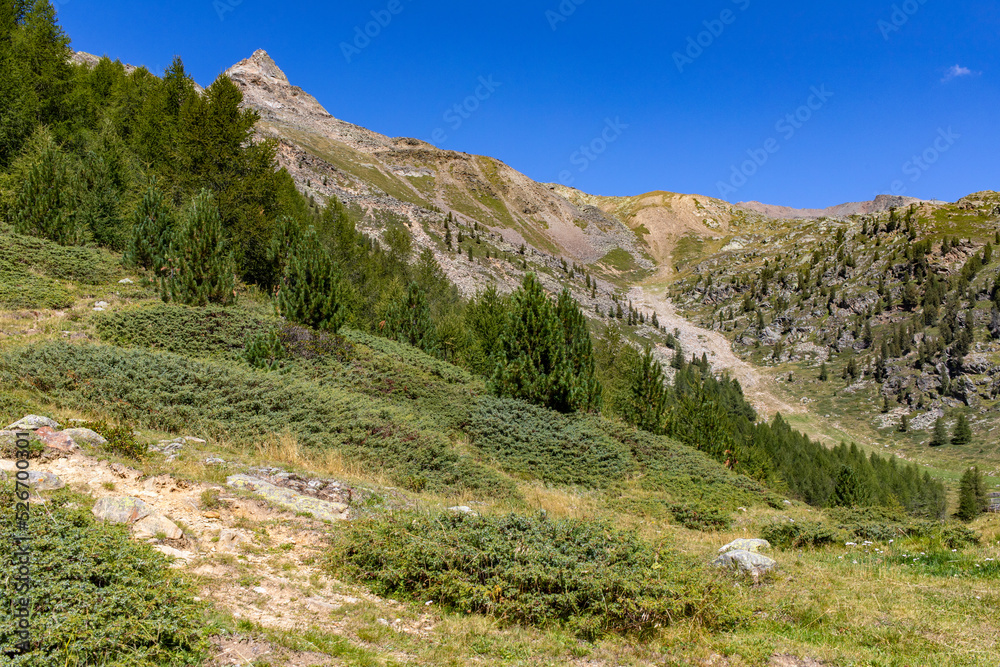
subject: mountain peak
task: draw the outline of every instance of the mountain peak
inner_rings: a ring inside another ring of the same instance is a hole
[[[274,80],[287,84],[289,83],[288,78],[266,51],[262,49],[257,49],[250,58],[242,60],[227,71],[228,75],[237,70],[249,73],[252,71],[265,77]]]

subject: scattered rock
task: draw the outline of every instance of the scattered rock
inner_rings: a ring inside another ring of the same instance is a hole
[[[99,499],[92,510],[93,515],[100,520],[121,524],[131,524],[153,513],[152,508],[139,498],[124,496],[110,496]]]
[[[132,527],[132,531],[135,538],[140,539],[146,539],[157,537],[162,533],[166,539],[175,540],[179,539],[184,536],[182,531],[174,522],[162,515],[157,513],[153,513],[135,522]]]
[[[78,443],[83,443],[94,446],[102,446],[107,444],[107,440],[102,436],[93,430],[86,428],[69,428],[61,432],[68,436]]]
[[[66,486],[65,482],[53,473],[45,471],[29,471],[28,476],[28,485],[32,487],[35,491],[47,491],[59,489]]]
[[[105,308],[111,305],[107,302],[103,301],[98,301],[100,302],[95,303],[95,308]]]
[[[333,521],[344,520],[348,518],[349,506],[342,503],[326,501],[289,490],[247,475],[232,475],[227,478],[227,485],[233,488],[247,490],[261,496],[279,507],[298,513],[309,513],[320,520]]]
[[[79,447],[73,438],[64,431],[55,431],[51,428],[46,426],[36,429],[35,434],[46,446],[59,451],[68,453],[78,450]]]
[[[479,516],[470,507],[466,506],[456,506],[447,508],[447,510],[452,512],[472,515],[473,516]]]
[[[181,437],[171,440],[161,440],[155,445],[149,445],[149,451],[157,451],[165,455],[167,461],[174,461],[187,443],[185,438]]]
[[[205,465],[223,465],[227,462],[221,458],[211,457],[205,460]]]
[[[737,539],[730,543],[719,549],[719,553],[726,553],[731,551],[742,550],[754,553],[759,553],[770,549],[771,545],[768,541],[761,539]]]
[[[118,281],[120,285],[121,284],[125,285],[134,284],[134,283],[135,282],[128,278],[124,278],[124,279]]]
[[[29,430],[34,431],[42,427],[48,427],[52,429],[58,429],[60,425],[55,421],[46,417],[35,415],[27,415],[20,420],[8,426],[5,430],[12,431],[19,431]]]
[[[734,550],[723,554],[713,561],[713,565],[720,567],[725,567],[748,574],[757,582],[762,575],[773,570],[777,565],[776,561],[764,555],[744,550]]]
[[[252,590],[257,593],[263,595],[267,594],[267,589],[263,587],[254,587]]]

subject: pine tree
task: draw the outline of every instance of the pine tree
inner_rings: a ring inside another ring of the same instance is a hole
[[[49,132],[42,130],[32,137],[29,148],[33,161],[24,181],[20,185],[10,213],[16,231],[21,234],[43,237],[62,245],[81,245],[88,240],[88,230],[84,221],[79,214],[80,200],[79,174],[69,158],[59,148]]]
[[[267,289],[277,289],[289,263],[293,249],[297,247],[303,236],[302,226],[297,220],[289,216],[279,216],[267,250],[267,262],[270,268],[267,279],[260,284]]]
[[[823,382],[827,382],[829,378],[828,368],[826,362],[822,362],[818,379]]]
[[[564,306],[559,308],[549,299],[534,274],[528,273],[519,289],[513,294],[505,328],[496,351],[496,367],[490,381],[491,390],[499,396],[518,398],[563,412],[592,409],[598,405],[600,388],[593,373],[592,345],[584,322],[575,316],[561,318],[559,313],[568,314],[568,301],[563,300]],[[576,378],[573,371],[582,371],[583,377]]]
[[[278,312],[288,320],[318,329],[337,333],[346,320],[348,315],[344,290],[339,269],[319,240],[314,229],[310,227],[302,236],[297,245],[292,250],[275,301]]]
[[[160,276],[160,291],[164,301],[173,301],[195,306],[204,306],[210,303],[229,305],[235,302],[235,266],[231,254],[226,250],[219,210],[214,195],[204,189],[194,200],[183,222],[172,236],[165,269]]]
[[[938,447],[948,444],[949,440],[946,428],[942,417],[935,420],[932,435],[929,445],[932,447]]]
[[[964,414],[960,414],[957,421],[952,435],[951,442],[952,445],[961,446],[971,443],[972,433],[966,417]]]
[[[428,304],[426,293],[415,282],[411,282],[405,295],[391,306],[386,317],[385,334],[396,340],[418,348],[430,354],[436,354],[439,346],[437,333]]]
[[[579,304],[572,296],[568,289],[564,289],[558,297],[555,308],[555,313],[562,325],[566,355],[573,379],[569,402],[574,411],[591,412],[600,409],[602,390],[596,376],[592,338],[585,318]]]
[[[623,418],[629,423],[643,430],[656,434],[662,433],[663,431],[669,393],[666,385],[662,367],[653,355],[651,348],[647,346],[642,356],[634,358],[627,371],[627,389],[621,410]]]
[[[829,501],[831,506],[838,507],[853,507],[866,505],[870,497],[870,493],[864,486],[857,472],[852,466],[842,465],[836,479],[834,489]]]
[[[974,520],[986,509],[987,498],[983,476],[977,467],[972,467],[964,473],[960,483],[959,506],[956,517],[967,522]]]
[[[153,178],[132,217],[132,236],[124,257],[126,265],[148,269],[158,276],[166,265],[174,224],[172,211],[164,200],[164,196]]]

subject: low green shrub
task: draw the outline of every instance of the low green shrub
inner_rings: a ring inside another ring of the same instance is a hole
[[[738,507],[765,504],[777,508],[783,507],[783,499],[749,477],[730,471],[709,456],[689,446],[680,443],[666,436],[659,436],[613,421],[599,419],[598,424],[602,431],[628,450],[643,474],[639,482],[643,490],[664,495],[678,502],[696,502],[705,506],[721,508],[726,511],[735,511]]]
[[[480,517],[463,514],[424,515],[406,513],[355,522],[338,533],[326,562],[333,574],[369,585],[376,593],[434,602],[456,612],[489,614],[508,624],[523,624],[543,627],[560,623],[588,639],[611,633],[645,635],[687,617],[711,629],[729,627],[739,619],[732,589],[719,583],[705,568],[664,547],[655,547],[630,534],[598,521],[550,520],[543,516]]]
[[[90,429],[102,436],[107,442],[101,447],[107,451],[137,460],[143,460],[148,454],[148,444],[139,441],[131,427],[123,425],[112,425],[103,420],[94,422],[85,422],[79,426]]]
[[[168,565],[170,561],[147,544],[133,541],[124,527],[96,522],[87,509],[78,506],[82,499],[64,492],[57,492],[43,510],[32,510],[29,521],[32,583],[31,597],[31,651],[27,654],[0,659],[4,665],[42,667],[101,665],[107,667],[155,667],[200,664],[209,657],[210,626],[206,623],[207,605],[195,601],[196,588]],[[15,579],[6,575],[0,578],[0,596],[5,602],[0,607],[0,655],[11,652],[18,640],[13,633],[14,619]],[[0,563],[11,564],[14,553],[15,513],[5,509],[13,507],[14,497],[11,485],[0,485],[0,548]]]
[[[10,272],[21,275],[30,271],[51,278],[95,285],[111,282],[117,275],[120,269],[120,261],[111,253],[101,249],[72,246],[62,246],[42,238],[13,234],[0,233],[0,272]]]
[[[819,522],[804,520],[797,521],[789,520],[776,521],[764,527],[761,536],[777,548],[788,548],[819,547],[844,541],[844,535],[831,527]]]
[[[630,454],[622,445],[604,434],[595,424],[595,418],[578,415],[566,415],[519,400],[482,396],[474,407],[467,430],[478,449],[497,460],[502,467],[509,472],[551,483],[601,488],[619,482],[634,469]]]
[[[0,275],[0,307],[12,309],[60,309],[70,307],[74,302],[73,293],[56,280],[24,271],[20,272],[2,271]]]
[[[669,508],[675,520],[687,529],[709,532],[729,529],[733,523],[730,515],[720,509],[700,504],[672,503]]]
[[[174,432],[196,428],[207,435],[249,445],[277,433],[290,433],[305,447],[337,450],[361,463],[386,472],[396,482],[422,479],[427,491],[459,493],[463,491],[503,498],[518,497],[512,482],[457,450],[438,428],[430,428],[414,410],[329,385],[324,381],[291,374],[263,373],[246,367],[242,362],[188,359],[171,353],[59,341],[12,350],[0,354],[0,384],[36,391],[48,400],[106,415],[121,423],[140,424],[153,429]]]
[[[220,355],[232,358],[242,355],[249,338],[278,322],[237,308],[223,308],[218,306],[198,307],[161,303],[151,306],[122,310],[101,314],[96,320],[97,331],[102,340],[119,346],[158,349],[190,356]]]
[[[940,526],[940,538],[948,549],[960,549],[967,546],[975,546],[980,544],[981,539],[979,534],[960,523],[954,522],[947,522]]]

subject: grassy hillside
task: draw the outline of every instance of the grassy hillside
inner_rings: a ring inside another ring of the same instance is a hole
[[[974,534],[885,512],[819,511],[782,498],[691,448],[596,416],[562,415],[520,402],[491,398],[478,377],[405,345],[352,330],[323,354],[294,356],[271,373],[252,368],[241,357],[250,333],[277,324],[267,301],[249,292],[234,309],[163,305],[135,274],[127,285],[113,255],[85,248],[62,254],[54,249],[37,273],[60,283],[72,298],[63,310],[6,308],[0,342],[0,419],[12,420],[30,411],[66,420],[71,417],[103,418],[138,428],[147,441],[193,431],[209,438],[204,450],[169,464],[157,453],[130,466],[210,482],[219,474],[199,461],[210,453],[240,466],[291,461],[301,474],[336,474],[379,498],[352,527],[330,526],[322,537],[333,588],[351,596],[365,588],[403,601],[392,613],[405,621],[426,617],[425,600],[435,600],[430,642],[379,624],[379,609],[362,602],[334,613],[338,630],[279,631],[218,616],[205,629],[287,647],[315,646],[349,664],[524,664],[583,661],[599,664],[697,663],[718,655],[733,665],[766,665],[774,655],[810,656],[843,664],[989,664],[993,605],[1000,600],[995,562],[1000,526],[994,515],[977,521]],[[778,573],[757,585],[707,566],[717,548],[734,538],[764,536],[777,546]],[[472,506],[481,519],[440,512],[455,503]],[[36,241],[8,234],[8,247],[26,247]],[[539,596],[538,577],[561,576]],[[92,310],[97,299],[109,303],[104,312]],[[613,608],[595,599],[616,595]]]

